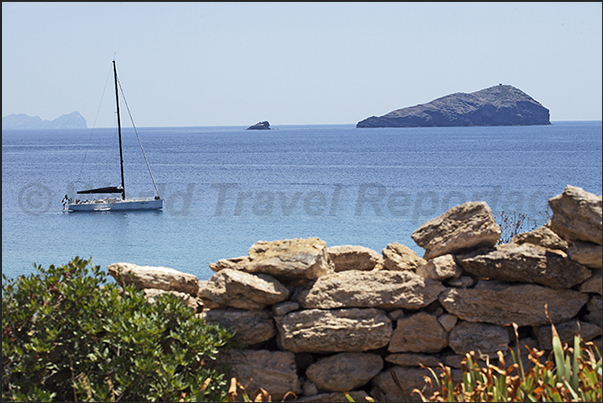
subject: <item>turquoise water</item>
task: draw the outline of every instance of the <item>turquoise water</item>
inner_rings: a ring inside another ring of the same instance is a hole
[[[246,255],[249,247],[258,240],[319,237],[330,246],[348,244],[367,246],[379,252],[390,242],[400,242],[422,255],[424,251],[409,237],[422,223],[467,200],[485,200],[497,216],[502,211],[524,213],[541,225],[547,218],[547,200],[570,184],[600,195],[602,191],[602,125],[598,122],[554,122],[549,126],[507,127],[356,129],[353,125],[283,126],[270,131],[246,131],[244,127],[138,128],[154,176],[165,203],[162,212],[65,213],[60,202],[65,194],[75,197],[75,190],[119,184],[119,157],[114,129],[51,131],[2,131],[2,272],[10,277],[32,272],[34,262],[44,266],[66,263],[72,256],[90,257],[103,268],[114,261],[170,267],[208,279],[212,273],[207,265],[219,259]],[[134,135],[125,131],[126,192],[132,196],[152,195],[153,187]]]

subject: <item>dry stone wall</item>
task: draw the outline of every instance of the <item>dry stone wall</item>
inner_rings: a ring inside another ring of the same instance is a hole
[[[545,308],[564,342],[570,341],[578,328],[584,340],[593,340],[601,347],[601,197],[568,185],[563,193],[548,201],[553,213],[549,223],[530,232],[517,235],[509,244],[498,244],[501,232],[485,202],[471,202],[452,208],[441,216],[427,222],[415,231],[411,237],[426,251],[422,258],[405,246],[392,242],[379,253],[363,246],[342,245],[329,247],[319,238],[261,241],[251,246],[247,256],[220,260],[209,265],[215,274],[207,281],[167,268],[142,267],[125,263],[111,264],[107,270],[121,284],[132,284],[144,290],[150,299],[162,292],[173,292],[205,319],[234,330],[243,348],[227,352],[219,358],[231,367],[235,377],[250,390],[264,388],[278,401],[291,391],[302,401],[347,401],[341,392],[346,391],[358,402],[370,395],[377,401],[397,401],[418,400],[411,390],[425,387],[424,377],[431,374],[420,365],[435,367],[440,363],[452,367],[453,377],[460,377],[460,362],[470,350],[494,358],[497,352],[516,347],[515,333],[508,324],[514,322],[519,326],[520,346],[551,349],[551,331]]]

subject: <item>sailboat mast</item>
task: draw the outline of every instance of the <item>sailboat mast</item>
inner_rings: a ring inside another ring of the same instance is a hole
[[[123,160],[122,140],[121,133],[120,111],[119,108],[119,98],[118,87],[117,74],[115,60],[113,60],[113,65],[115,86],[116,100],[117,113],[118,133],[119,140],[120,158],[121,177],[122,195],[122,199],[126,199],[125,188]]]

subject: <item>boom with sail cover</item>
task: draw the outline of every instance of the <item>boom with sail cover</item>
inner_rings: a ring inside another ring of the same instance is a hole
[[[119,193],[124,194],[124,189],[120,186],[116,186],[112,187],[106,187],[94,189],[79,191],[76,192],[79,194],[94,194],[111,193],[111,194],[115,193]]]

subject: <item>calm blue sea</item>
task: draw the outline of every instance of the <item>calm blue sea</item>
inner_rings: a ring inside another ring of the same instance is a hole
[[[243,127],[138,128],[157,185],[165,202],[162,212],[88,213],[65,213],[60,200],[67,194],[75,198],[78,189],[119,184],[119,158],[115,129],[48,131],[2,131],[2,272],[10,277],[32,272],[34,262],[44,266],[65,264],[74,256],[89,258],[105,269],[109,263],[120,262],[169,267],[207,279],[213,274],[207,265],[220,259],[246,255],[249,247],[258,240],[319,237],[330,246],[348,244],[365,246],[380,252],[388,243],[400,242],[422,255],[424,251],[409,237],[422,223],[467,200],[485,200],[496,214],[525,213],[540,226],[547,220],[547,201],[570,184],[600,195],[602,191],[602,123],[598,122],[554,122],[549,126],[509,127],[355,129],[353,125],[280,126],[270,131],[248,131]],[[134,134],[127,129],[124,135],[127,193],[132,196],[152,195],[153,186]]]

